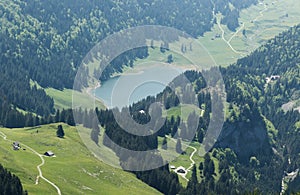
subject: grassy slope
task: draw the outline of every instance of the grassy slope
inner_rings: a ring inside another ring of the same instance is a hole
[[[86,93],[82,93],[77,91],[74,91],[70,89],[65,89],[62,91],[56,89],[50,88],[45,89],[45,90],[48,95],[54,99],[55,108],[60,110],[68,108],[72,108],[72,93],[75,93],[76,100],[73,101],[77,102],[76,105],[77,105],[81,104],[83,108],[92,108],[93,106],[94,99]],[[101,108],[105,108],[104,107],[103,103],[96,99],[95,100],[97,107]]]
[[[193,112],[198,113],[201,117],[204,113],[205,112],[197,107],[198,106],[193,105],[183,104],[183,105],[175,107],[173,107],[167,110],[167,116],[169,120],[172,117],[170,116],[175,116],[175,120],[177,116],[180,116],[183,121],[186,122],[188,118],[189,114],[191,114]]]
[[[56,132],[57,124],[46,125],[36,129],[29,128],[19,129],[12,129],[0,128],[0,130],[7,135],[7,139],[16,140],[31,147],[41,154],[49,150],[53,151],[57,157],[45,157],[45,165],[41,167],[43,172],[43,176],[56,184],[61,190],[62,194],[128,194],[129,190],[131,194],[158,194],[160,193],[140,181],[132,174],[116,169],[97,160],[85,146],[82,142],[75,127],[71,127],[63,125],[66,136],[63,140],[56,137]],[[16,151],[12,150],[11,141],[6,141],[0,138],[0,152],[1,164],[15,174],[20,177],[24,187],[31,194],[57,194],[55,189],[49,184],[40,179],[38,185],[34,184],[38,173],[36,166],[41,163],[40,157],[32,153],[29,149]]]

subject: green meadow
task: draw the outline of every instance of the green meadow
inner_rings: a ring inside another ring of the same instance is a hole
[[[62,194],[129,194],[159,194],[159,192],[146,185],[132,174],[110,166],[98,160],[86,147],[79,137],[76,127],[71,127],[67,125],[63,124],[63,128],[66,136],[62,139],[56,137],[57,124],[51,124],[42,126],[38,128],[30,128],[14,129],[0,128],[0,131],[6,135],[8,140],[0,139],[0,152],[1,164],[21,179],[24,188],[31,194],[57,194],[55,188],[40,178],[36,186],[36,178],[38,174],[37,165],[41,164],[41,159],[28,148],[25,146],[29,146],[40,154],[50,150],[54,152],[55,157],[43,157],[46,163],[41,167],[43,176],[55,184],[60,188]],[[12,141],[19,141],[21,145],[21,149],[17,151],[12,149]]]

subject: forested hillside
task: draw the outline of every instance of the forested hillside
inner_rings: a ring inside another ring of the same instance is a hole
[[[76,71],[86,53],[98,42],[110,34],[129,27],[151,24],[175,27],[188,33],[195,37],[202,36],[204,32],[209,31],[214,23],[213,14],[214,4],[218,7],[217,11],[222,12],[227,21],[237,21],[238,17],[238,11],[258,1],[252,0],[235,1],[231,0],[221,1],[212,1],[208,0],[200,1],[191,0],[185,1],[158,0],[152,1],[114,1],[78,0],[70,2],[65,0],[61,1],[55,0],[50,2],[37,0],[31,1],[15,0],[17,1],[2,0],[0,4],[1,27],[0,36],[0,73],[1,111],[0,124],[5,124],[5,120],[10,113],[18,118],[23,118],[22,114],[18,113],[18,108],[23,110],[32,112],[42,116],[46,116],[54,112],[52,99],[48,97],[43,89],[38,89],[30,85],[30,81],[35,81],[44,88],[49,87],[59,89],[72,88]],[[147,49],[141,52],[135,51],[126,53],[112,62],[113,66],[106,71],[102,79],[107,79],[113,72],[122,71],[122,65],[130,65],[134,59],[147,57]],[[235,23],[234,28],[239,25]],[[233,5],[234,9],[228,4]]]
[[[299,57],[299,50],[300,26],[296,26],[272,39],[248,56],[239,60],[227,68],[220,68],[224,79],[227,95],[226,120],[219,138],[210,154],[205,156],[204,164],[196,164],[200,170],[200,181],[197,177],[197,168],[193,169],[192,177],[186,188],[180,187],[174,187],[179,185],[177,179],[173,178],[174,186],[166,186],[171,191],[175,189],[177,194],[241,194],[248,193],[279,194],[283,189],[282,185],[288,173],[297,179],[288,181],[291,182],[288,190],[292,192],[298,190],[299,180],[298,169],[300,165],[299,150],[300,138],[299,134],[300,128],[300,114],[296,109],[285,112],[281,109],[282,105],[290,101],[299,99],[300,86]],[[158,149],[158,139],[152,136],[144,137],[133,136],[125,132],[114,120],[111,111],[98,112],[98,117],[106,131],[105,135],[122,147],[138,150]],[[195,87],[200,107],[205,105],[205,113],[199,120],[199,126],[195,134],[194,140],[203,143],[203,137],[207,130],[211,112],[211,99],[208,93],[204,90],[207,86],[201,74],[193,71],[185,73]],[[166,108],[177,107],[179,102],[174,93],[168,89],[154,98],[148,98],[136,104],[129,108],[134,119],[142,124],[147,123],[150,118],[148,114],[150,104],[156,101],[162,101]],[[180,119],[176,116],[166,121],[162,128],[157,132],[157,137],[178,136],[183,140],[189,133],[193,116],[191,115],[185,125],[178,126]],[[124,156],[122,151],[104,139],[103,144],[113,149],[120,158],[122,166],[132,165],[142,160],[126,155]],[[143,172],[136,175],[146,182],[163,192],[168,191],[150,179],[156,175],[167,173],[165,169],[157,170],[157,172]],[[219,160],[219,170],[215,169],[211,162],[210,155]],[[147,112],[145,118],[138,114],[141,109]],[[180,81],[177,90],[184,90],[186,86],[180,86]],[[216,177],[217,172],[221,177]]]
[[[228,101],[230,105],[231,114],[228,123],[233,124],[235,128],[223,133],[228,135],[226,141],[221,141],[220,145],[226,144],[235,150],[240,157],[245,157],[245,153],[249,155],[247,159],[243,159],[251,168],[251,163],[249,157],[254,156],[260,161],[259,165],[254,168],[251,177],[247,171],[243,173],[248,180],[245,180],[244,187],[250,186],[257,187],[263,191],[273,189],[275,193],[280,191],[280,182],[282,177],[288,172],[295,171],[299,166],[300,161],[299,156],[299,125],[300,115],[298,111],[292,110],[285,112],[281,109],[282,105],[290,101],[299,99],[300,86],[299,57],[299,50],[300,26],[296,26],[272,39],[245,58],[241,59],[234,65],[222,70],[227,88],[228,92]],[[262,146],[256,152],[250,151],[259,145]],[[261,176],[251,180],[252,176],[257,175],[257,172]],[[237,147],[236,141],[240,141],[241,146]],[[235,139],[230,140],[230,137],[235,137]],[[249,142],[253,144],[251,148]],[[242,111],[246,114],[241,115]],[[226,137],[225,134],[221,139]],[[265,125],[260,124],[265,123]]]

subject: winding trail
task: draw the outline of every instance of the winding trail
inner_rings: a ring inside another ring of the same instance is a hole
[[[263,2],[259,2],[262,3],[263,3],[264,7],[264,9],[258,13],[260,14],[260,15],[256,17],[253,21],[254,22],[255,22],[260,18],[264,16],[263,13],[264,12],[268,10],[268,9],[267,5]]]
[[[179,175],[184,179],[187,181],[188,181],[190,180],[186,178],[187,172],[191,170],[193,167],[195,163],[195,161],[193,159],[194,154],[197,152],[197,149],[194,147],[184,143],[181,144],[184,145],[188,147],[189,148],[193,149],[193,151],[190,156],[189,158],[191,162],[190,166],[187,168],[185,174],[177,174]],[[177,141],[173,138],[169,136],[166,135],[167,139],[168,138],[175,143],[177,143]]]
[[[228,41],[229,44],[235,36],[236,37],[239,32],[243,29],[244,29],[245,25],[246,24],[242,23],[242,26],[232,35]]]
[[[246,52],[242,52],[238,51],[232,46],[230,42],[231,42],[234,37],[240,32],[240,30],[244,28],[244,24],[243,22],[242,27],[238,28],[240,29],[238,30],[233,34],[229,40],[226,40],[225,36],[225,32],[221,25],[221,21],[218,18],[215,12],[215,3],[211,0],[211,2],[213,6],[213,12],[212,10],[214,18],[216,18],[218,26],[218,27],[221,31],[222,32],[221,36],[223,41],[227,44],[234,53],[239,54],[242,56],[246,55],[247,54]]]
[[[191,154],[189,158],[191,162],[190,168],[189,166],[187,169],[187,171],[190,171],[194,165],[195,163],[195,161],[193,159],[194,154],[198,151],[197,150],[196,148],[192,146],[187,146],[193,149],[194,150]]]
[[[41,166],[42,166],[46,163],[45,162],[43,155],[40,154],[32,148],[20,142],[19,143],[31,151],[38,156],[41,160],[42,161],[41,164],[37,165],[37,167],[36,167],[39,173],[39,175],[37,176],[35,184],[37,185],[39,180],[39,178],[41,178],[48,183],[54,187],[57,191],[58,195],[61,195],[61,192],[58,186],[57,186],[52,182],[48,180],[48,179],[44,177],[42,173]],[[0,135],[4,140],[12,142],[12,140],[6,138],[8,137],[1,131],[0,130]]]
[[[221,38],[222,36],[223,41],[229,46],[234,53],[239,54],[242,56],[247,54],[248,53],[238,51],[234,49],[230,42],[237,34],[240,30],[240,28],[238,32],[237,30],[236,33],[230,38],[231,39],[227,41],[225,38],[225,32],[220,23],[220,20],[217,20],[217,22],[218,26],[222,33]]]
[[[215,3],[211,0],[211,2],[213,6],[213,14],[214,18],[216,18],[217,23],[218,27],[221,32],[221,37],[223,41],[227,44],[234,53],[242,55],[240,56],[242,57],[248,54],[249,53],[245,52],[237,51],[231,44],[231,42],[237,35],[245,26],[244,22],[243,22],[241,27],[227,40],[226,40],[225,36],[225,32],[221,25],[221,23],[220,19],[218,19],[217,15],[215,12]],[[262,14],[268,10],[268,8],[267,4],[262,1],[258,2],[261,4],[263,4],[264,8],[264,9],[260,11],[258,16],[250,22],[254,23],[264,16],[264,14]],[[257,32],[252,35],[252,36],[248,38],[249,42],[248,43],[253,43],[253,38],[258,35],[258,32]],[[252,45],[254,44],[250,44]]]
[[[263,17],[265,15],[263,13],[268,10],[268,8],[266,4],[262,2],[259,3],[263,3],[264,7],[264,9],[259,12],[259,16],[258,16],[253,20],[252,21],[253,23],[257,21],[258,19]],[[249,36],[249,40],[251,40],[252,41],[254,36],[257,36],[258,33],[257,32],[255,33],[250,37]]]

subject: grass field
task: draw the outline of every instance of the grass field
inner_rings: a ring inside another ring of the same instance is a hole
[[[48,95],[53,98],[55,106],[56,109],[60,109],[60,110],[68,108],[72,108],[72,96],[74,92],[74,97],[76,97],[74,100],[75,105],[82,105],[82,108],[93,108],[94,106],[94,98],[93,98],[89,95],[86,93],[84,93],[76,91],[69,89],[64,89],[63,91],[51,88],[44,89]],[[99,108],[105,108],[105,107],[102,102],[97,99],[95,99],[95,105]]]
[[[283,1],[277,0],[265,0],[264,2],[250,8],[242,11],[241,16],[241,21],[247,22],[246,31],[248,27],[251,31],[257,31],[259,36],[256,38],[265,40],[270,38],[274,36],[273,34],[277,34],[285,30],[294,25],[299,24],[300,18],[299,11],[300,7],[300,3],[293,0],[287,0]],[[263,10],[265,4],[267,8],[263,13],[263,16],[259,17],[255,22],[250,22],[254,20],[252,16],[255,12]]]
[[[189,115],[190,114],[193,112],[197,113],[200,116],[202,116],[204,111],[200,109],[194,105],[183,104],[183,105],[175,107],[173,107],[167,110],[167,116],[169,120],[172,117],[170,116],[175,116],[175,119],[178,116],[180,116],[183,121],[186,122]]]
[[[158,192],[137,179],[134,175],[112,167],[103,163],[96,159],[92,153],[88,150],[82,142],[75,127],[71,127],[64,124],[65,138],[61,139],[56,137],[57,124],[52,124],[34,128],[12,129],[0,128],[0,131],[4,133],[11,141],[5,140],[0,137],[0,152],[1,164],[13,173],[19,176],[25,189],[31,194],[57,194],[56,190],[49,184],[40,178],[38,185],[35,185],[36,177],[38,173],[36,166],[41,163],[41,159],[22,144],[29,146],[41,154],[49,150],[53,151],[57,157],[44,157],[45,163],[41,168],[43,172],[43,176],[57,185],[63,194],[129,194],[160,194]],[[21,147],[27,150],[12,151],[12,141],[20,141]]]

